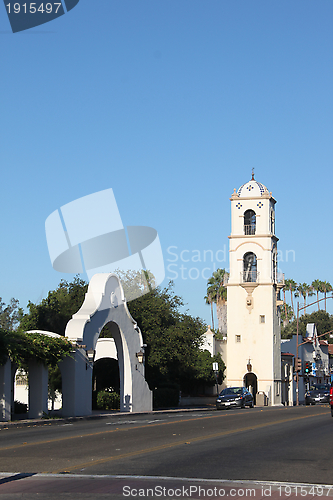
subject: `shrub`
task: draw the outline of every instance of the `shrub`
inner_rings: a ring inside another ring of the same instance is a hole
[[[111,392],[104,390],[98,392],[97,397],[97,408],[101,410],[105,410],[120,409],[120,395],[116,392]]]

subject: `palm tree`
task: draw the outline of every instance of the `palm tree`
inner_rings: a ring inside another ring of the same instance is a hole
[[[204,298],[206,302],[206,304],[210,304],[211,310],[212,326],[213,331],[214,329],[214,323],[213,306],[213,302],[211,294],[207,293],[207,294]]]
[[[283,311],[281,311],[281,318],[283,322],[283,326],[285,327],[294,317],[294,314],[291,306],[290,305],[285,303],[285,307]]]
[[[218,319],[221,317],[221,310],[225,305],[227,298],[227,290],[225,286],[224,287],[225,279],[229,276],[225,269],[217,269],[213,274],[207,281],[207,299],[206,303],[208,303],[208,297],[210,297],[210,300],[216,304],[216,307]]]
[[[289,289],[291,297],[291,304],[294,315],[295,317],[295,311],[293,301],[293,294],[296,290],[297,284],[293,279],[289,279],[285,280],[285,287]]]
[[[313,289],[316,293],[317,297],[317,302],[318,300],[319,301],[319,292],[323,291],[322,290],[322,281],[318,280],[314,280],[311,285]],[[319,302],[318,303],[318,310],[319,312],[320,308]]]
[[[315,293],[312,286],[311,285],[307,285],[306,288],[305,292],[306,291],[307,298],[308,298],[314,295]]]
[[[326,301],[327,293],[331,291],[332,291],[332,286],[329,282],[325,281],[323,281],[322,284],[322,288],[321,290],[323,294],[324,292],[325,302],[325,313],[326,311]]]
[[[287,315],[287,309],[286,298],[286,294],[285,285],[283,288],[283,296],[284,308],[284,312],[286,318]]]
[[[297,285],[296,290],[295,297],[301,297],[302,295],[304,302],[304,307],[303,314],[305,314],[306,301],[307,295],[307,290],[309,287],[310,286],[305,283],[302,283]]]

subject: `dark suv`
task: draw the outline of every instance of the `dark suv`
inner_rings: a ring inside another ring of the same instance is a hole
[[[313,384],[305,394],[305,401],[306,405],[310,405],[311,404],[313,405],[317,403],[329,403],[330,397],[329,398],[330,392],[330,385],[328,384]]]

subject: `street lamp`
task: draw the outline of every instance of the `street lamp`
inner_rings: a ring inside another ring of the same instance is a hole
[[[143,352],[142,347],[139,352],[136,353],[136,357],[137,357],[139,363],[142,364],[144,360],[144,350]]]
[[[89,362],[93,363],[94,362],[95,354],[95,350],[91,348],[91,349],[86,350],[87,357],[89,361]]]
[[[145,360],[145,350],[147,346],[147,344],[143,344],[141,348],[140,347],[140,351],[136,353],[136,358],[137,356],[138,361],[140,364],[144,364]]]
[[[90,349],[86,349],[86,357],[88,360],[88,364],[86,361],[86,370],[88,370],[88,365],[92,367],[94,361],[95,355],[95,350],[91,348]],[[82,348],[83,346],[79,346]],[[86,346],[84,346],[84,347],[88,347]]]

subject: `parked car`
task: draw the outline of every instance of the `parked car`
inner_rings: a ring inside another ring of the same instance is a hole
[[[244,408],[245,406],[254,407],[254,399],[252,394],[244,387],[230,387],[222,390],[216,401],[216,408],[219,409],[227,408],[236,407]]]
[[[330,397],[330,385],[328,384],[315,384],[310,386],[309,390],[305,393],[305,404],[308,405],[313,405],[317,403],[329,403]]]
[[[329,399],[329,401],[331,409],[331,415],[333,418],[333,381],[330,388]]]

